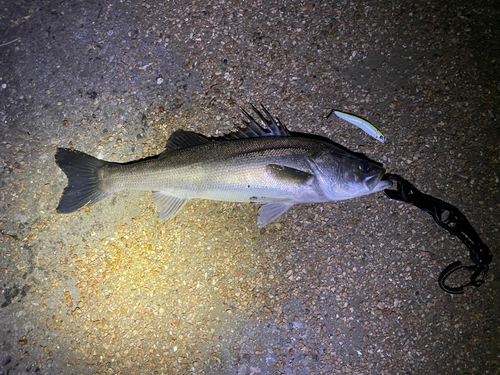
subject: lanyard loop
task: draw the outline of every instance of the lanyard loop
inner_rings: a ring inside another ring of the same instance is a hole
[[[464,293],[464,288],[470,286],[478,287],[482,285],[485,280],[484,278],[489,268],[487,265],[480,265],[464,266],[459,260],[447,266],[440,274],[438,278],[438,283],[442,290],[451,294],[460,294]],[[452,274],[462,269],[468,271],[472,272],[469,283],[456,287],[449,286],[445,283],[447,278]]]
[[[439,276],[438,281],[440,288],[448,293],[455,294],[463,293],[464,288],[470,286],[478,287],[482,285],[492,259],[492,254],[490,250],[481,240],[479,236],[465,216],[460,210],[452,205],[431,196],[422,193],[406,180],[400,176],[393,174],[386,174],[383,178],[397,183],[397,190],[384,189],[384,193],[391,199],[401,201],[414,205],[419,208],[428,213],[433,217],[437,224],[459,238],[468,247],[470,254],[470,258],[476,265],[468,266],[464,266],[458,261],[451,264],[444,269]],[[464,270],[473,272],[469,283],[456,287],[452,287],[445,284],[446,280],[450,275],[460,270]]]

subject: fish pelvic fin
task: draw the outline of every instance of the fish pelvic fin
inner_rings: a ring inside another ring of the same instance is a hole
[[[259,228],[261,228],[272,222],[282,215],[287,211],[293,206],[294,202],[288,201],[284,201],[282,202],[272,203],[266,204],[259,209],[258,214],[258,219],[257,223]]]
[[[54,158],[56,162],[66,175],[68,179],[68,184],[64,191],[57,209],[58,212],[65,214],[74,212],[85,206],[90,206],[112,194],[104,192],[100,189],[98,170],[102,167],[110,163],[96,158],[87,154],[74,150],[62,148],[58,148]]]

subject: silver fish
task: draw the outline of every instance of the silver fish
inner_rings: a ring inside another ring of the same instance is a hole
[[[168,139],[165,151],[153,158],[123,164],[108,162],[74,150],[59,148],[55,156],[56,162],[65,173],[69,181],[57,209],[61,213],[70,213],[94,204],[107,197],[122,190],[135,190],[154,191],[152,197],[159,209],[159,217],[161,221],[174,218],[188,201],[195,198],[234,202],[248,202],[264,204],[258,211],[258,226],[263,227],[275,220],[295,204],[327,202],[349,199],[377,192],[391,187],[392,183],[381,179],[386,169],[335,145],[327,139],[321,140],[309,137],[304,134],[292,134],[262,106],[264,114],[252,106],[253,110],[266,126],[262,126],[243,109],[248,121],[244,121],[246,127],[237,127],[235,131],[220,137],[206,137],[196,133],[178,130]]]

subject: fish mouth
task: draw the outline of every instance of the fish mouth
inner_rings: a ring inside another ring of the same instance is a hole
[[[392,182],[389,180],[382,180],[385,171],[380,172],[380,173],[367,177],[364,181],[365,188],[371,192],[377,192],[392,187]]]

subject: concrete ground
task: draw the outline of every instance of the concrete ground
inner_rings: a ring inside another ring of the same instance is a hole
[[[88,0],[42,1],[1,0],[0,5],[0,283],[0,374],[500,374],[500,272],[498,268],[500,172],[499,98],[500,8],[495,0],[362,1],[166,1]],[[335,203],[298,205],[263,230],[256,227],[258,205],[192,200],[174,221],[160,222],[149,193],[124,192],[69,216],[55,212],[67,180],[53,159],[57,147],[73,148],[109,161],[126,162],[160,153],[173,130],[184,129],[207,135],[224,134],[243,119],[238,108],[262,103],[292,131],[321,135],[383,164],[389,172],[399,174],[427,193],[459,207],[495,255],[484,286],[467,289],[463,295],[444,294],[436,283],[441,270],[456,259],[469,264],[467,247],[436,225],[430,216],[414,207],[387,199],[382,193]],[[375,124],[388,138],[383,145],[330,113],[334,109],[356,114]]]

